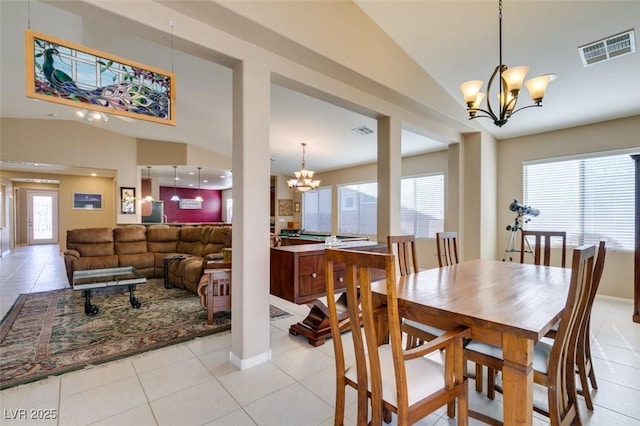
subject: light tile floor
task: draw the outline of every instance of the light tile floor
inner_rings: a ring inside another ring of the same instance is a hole
[[[334,384],[333,351],[331,340],[316,349],[308,345],[305,339],[288,335],[288,326],[304,318],[309,308],[290,304],[278,298],[271,298],[273,303],[294,315],[271,322],[272,361],[241,371],[229,363],[231,333],[219,334],[17,387],[0,391],[1,425],[202,425],[266,425],[333,425]],[[591,412],[581,405],[583,423],[594,426],[640,425],[640,325],[631,322],[632,302],[598,296],[593,311],[592,322],[594,361],[599,387],[592,395],[596,408]],[[0,315],[4,317],[18,294],[66,287],[64,264],[57,245],[22,247],[0,258]],[[499,417],[502,408],[500,395],[492,402],[476,392],[470,384],[471,407]],[[422,425],[442,425],[455,424],[442,409],[418,423]],[[17,413],[48,415],[54,409],[57,418],[48,420],[15,420]],[[347,424],[355,425],[355,394],[349,393],[347,403]],[[545,401],[545,389],[535,388],[535,401]],[[542,425],[549,423],[536,413],[533,424]],[[472,425],[481,423],[471,420]]]

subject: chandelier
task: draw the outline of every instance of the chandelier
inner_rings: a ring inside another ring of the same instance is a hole
[[[320,180],[313,180],[314,171],[306,170],[305,159],[305,151],[306,143],[301,143],[303,150],[301,169],[302,170],[294,172],[295,179],[290,179],[287,181],[288,187],[296,190],[300,192],[305,192],[311,190],[316,190],[320,184]]]
[[[524,83],[534,104],[515,109],[520,90],[529,67],[525,66],[508,67],[502,63],[502,0],[499,0],[499,64],[495,69],[488,82],[485,108],[481,108],[481,104],[486,95],[480,91],[483,82],[479,80],[471,80],[460,85],[469,115],[469,120],[480,117],[493,119],[495,126],[502,127],[512,115],[523,109],[533,107],[541,107],[547,85],[556,78],[556,74],[547,74],[530,79]],[[499,78],[499,92],[496,96],[497,101],[496,110],[492,106],[491,91],[495,78]]]

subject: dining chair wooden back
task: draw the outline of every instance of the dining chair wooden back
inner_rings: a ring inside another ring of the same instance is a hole
[[[389,235],[387,238],[387,249],[389,254],[395,254],[398,262],[399,271],[402,276],[417,272],[418,270],[417,252],[415,244],[415,237],[412,235]]]
[[[387,237],[387,252],[390,254],[395,254],[398,265],[398,269],[401,276],[407,275],[418,271],[417,252],[415,242],[415,237],[412,235],[393,235]],[[403,319],[401,323],[401,329],[407,336],[406,341],[407,349],[418,346],[443,334],[443,330],[411,320]]]
[[[574,424],[580,424],[575,373],[577,343],[580,333],[582,323],[587,313],[591,289],[600,276],[604,257],[600,256],[594,267],[595,245],[583,245],[573,250],[572,269],[566,304],[561,314],[557,331],[552,343],[542,340],[534,345],[534,382],[547,387],[548,409],[541,408],[534,404],[534,410],[548,416],[552,426]],[[465,352],[468,359],[479,365],[487,365],[490,370],[488,378],[493,377],[493,371],[503,369],[502,350],[494,346],[472,340],[466,347]],[[471,417],[476,417],[476,412],[470,412]]]
[[[383,416],[388,420],[392,419],[385,414],[396,413],[398,426],[412,424],[445,405],[458,403],[458,424],[467,425],[467,382],[464,376],[463,338],[468,336],[470,332],[467,328],[460,327],[425,345],[409,350],[403,350],[396,287],[395,255],[338,249],[325,249],[327,283],[326,287],[327,302],[335,355],[336,375],[336,396],[334,425],[342,425],[344,421],[345,398],[346,386],[356,389],[358,410],[356,425],[381,425]],[[336,301],[334,272],[338,267],[346,269],[344,275],[348,317],[340,322]],[[371,286],[373,269],[385,270],[386,304],[380,299],[384,296],[373,294]],[[355,358],[355,365],[346,366],[343,339],[351,335]],[[444,363],[429,358],[424,355],[444,350]],[[349,325],[362,323],[362,328],[351,326],[351,333],[342,333]],[[367,418],[370,404],[371,419]]]
[[[438,232],[436,235],[436,247],[438,262],[440,267],[452,265],[458,263],[457,240],[457,232]]]
[[[534,264],[549,266],[551,265],[551,260],[552,240],[560,239],[561,247],[561,262],[560,266],[566,267],[566,231],[539,231],[521,230],[520,263],[525,263],[525,254],[530,253],[534,255]]]
[[[592,285],[589,292],[585,313],[580,325],[580,330],[578,336],[576,354],[576,368],[580,381],[581,387],[577,392],[585,398],[585,404],[589,410],[593,410],[594,406],[589,389],[589,382],[594,390],[598,388],[591,356],[590,339],[590,325],[591,313],[595,299],[603,273],[606,253],[606,243],[603,239],[599,244],[593,275]],[[557,325],[545,336],[555,338],[558,329]]]

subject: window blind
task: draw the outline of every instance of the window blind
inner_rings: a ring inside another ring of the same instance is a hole
[[[634,190],[635,180],[632,160],[628,154],[613,154],[592,157],[558,161],[554,160],[525,164],[523,168],[524,186],[524,203],[540,210],[539,216],[531,217],[525,228],[531,230],[567,230],[567,244],[574,247],[583,244],[596,244],[602,239],[606,239],[608,248],[622,250],[634,250]]]
[[[370,182],[368,183],[352,184],[342,185],[338,187],[339,208],[338,222],[339,233],[351,235],[376,235],[377,231],[377,182]]]
[[[403,178],[401,184],[401,233],[414,235],[417,238],[435,238],[435,233],[443,231],[444,217],[444,174],[441,173],[433,175],[426,175],[417,177]]]
[[[322,187],[315,191],[307,191],[302,194],[302,224],[305,231],[310,232],[322,232],[331,233],[332,229],[331,217],[332,215],[332,187]]]

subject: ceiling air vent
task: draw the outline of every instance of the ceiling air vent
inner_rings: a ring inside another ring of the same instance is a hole
[[[634,31],[631,30],[582,46],[578,48],[583,65],[585,67],[631,53],[635,52],[635,46]]]
[[[374,131],[366,126],[365,125],[358,127],[351,130],[362,135],[368,135],[374,133]]]

